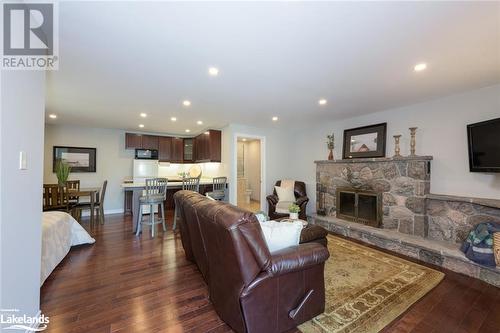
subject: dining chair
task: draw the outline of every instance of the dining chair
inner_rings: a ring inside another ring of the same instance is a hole
[[[182,190],[188,190],[196,192],[200,192],[199,191],[200,176],[198,177],[187,177],[182,179]],[[172,230],[176,230],[177,214],[177,209],[175,206],[174,211],[174,215],[173,226]]]
[[[226,193],[226,189],[227,177],[214,177],[213,180],[213,188],[211,192],[207,192],[206,195],[209,196],[215,200],[219,201],[224,200]]]
[[[43,211],[51,211],[58,210],[68,212],[70,211],[70,204],[68,198],[68,192],[66,186],[62,186],[58,184],[43,184]]]
[[[78,204],[79,200],[79,197],[74,195],[71,195],[70,191],[76,191],[76,192],[80,190],[80,180],[69,180],[66,182],[66,186],[68,191],[68,199],[70,204]]]
[[[139,210],[137,228],[136,234],[137,236],[141,233],[143,224],[151,226],[151,237],[154,238],[156,225],[161,223],[164,232],[166,232],[165,217],[164,203],[166,199],[167,186],[168,180],[165,178],[154,178],[152,179],[146,179],[146,187],[143,195],[139,197]],[[143,220],[144,206],[149,206],[150,217],[149,221]],[[159,207],[158,214],[159,215],[161,210],[161,218],[155,219],[154,207]]]
[[[104,203],[107,186],[108,181],[106,180],[105,179],[101,188],[99,195],[95,200],[94,205],[94,210],[97,211],[97,217],[101,224],[104,224],[105,220],[104,209]],[[80,203],[76,204],[74,208],[78,210],[78,212],[77,216],[81,217],[81,213],[82,211],[87,209],[91,210],[91,203],[89,202],[78,202]]]

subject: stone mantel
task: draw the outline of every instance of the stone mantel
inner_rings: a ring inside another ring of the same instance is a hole
[[[429,161],[433,160],[433,156],[405,156],[401,157],[377,158],[360,158],[352,159],[330,160],[319,160],[313,162],[319,164],[331,164],[354,163],[374,163],[387,162],[422,161]]]
[[[477,198],[473,197],[466,197],[449,195],[433,194],[426,194],[427,199],[444,201],[453,202],[457,202],[474,204],[487,207],[496,208],[500,209],[500,200],[498,199]]]

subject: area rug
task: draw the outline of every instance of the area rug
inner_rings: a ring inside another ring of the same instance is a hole
[[[433,288],[444,278],[443,273],[344,239],[328,235],[328,247],[331,255],[325,265],[325,287],[326,297],[325,312],[311,320],[299,326],[300,331],[307,333],[327,332],[331,333],[364,332],[378,332],[390,323]]]

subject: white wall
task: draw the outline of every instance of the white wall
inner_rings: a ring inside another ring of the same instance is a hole
[[[43,159],[43,146],[45,91],[45,73],[41,71],[1,71],[1,96],[0,141],[1,162],[0,181],[0,309],[20,309],[19,315],[35,316],[39,310],[39,300],[41,248],[42,181]],[[27,152],[27,170],[19,170],[19,151]]]
[[[47,124],[45,128],[44,183],[57,183],[57,178],[52,168],[53,146],[69,146],[97,148],[97,159],[96,173],[71,173],[69,179],[80,179],[82,187],[100,187],[105,179],[108,183],[104,207],[107,214],[123,212],[124,196],[121,186],[123,180],[133,177],[133,168],[134,150],[125,150],[125,130],[96,128],[62,125],[51,125]],[[188,171],[192,164],[162,164],[159,169],[159,175],[164,177],[177,176],[179,172]],[[222,163],[201,163],[202,177],[213,177],[226,174]]]
[[[327,123],[323,125],[301,129],[295,140],[295,150],[299,152],[293,164],[293,173],[296,179],[302,179],[306,181],[308,194],[312,201],[308,206],[308,211],[313,211],[315,207],[315,165],[313,161],[326,159],[328,155],[326,147],[326,135],[333,132],[336,138],[335,155],[337,159],[341,158],[342,150],[343,130],[356,127],[379,123],[387,122],[387,156],[392,156],[394,151],[394,144],[393,135],[402,133],[401,147],[403,155],[407,155],[409,151],[409,127],[418,126],[417,135],[417,155],[434,155],[431,176],[431,193],[491,198],[500,199],[500,174],[469,173],[466,125],[472,123],[490,119],[500,117],[500,85],[493,86],[435,100],[349,119]],[[334,112],[334,101],[332,101],[332,112]]]
[[[260,143],[264,146],[265,151],[264,160],[265,179],[262,179],[265,189],[261,196],[261,207],[267,210],[267,204],[265,200],[266,195],[272,193],[274,184],[278,179],[288,178],[292,176],[292,171],[289,165],[290,157],[290,147],[292,147],[294,142],[291,138],[291,132],[273,128],[259,128],[235,124],[231,124],[224,128],[223,135],[222,159],[225,166],[230,170],[229,175],[230,188],[229,199],[231,203],[236,204],[236,164],[233,160],[236,152],[235,136],[241,136],[246,137],[261,136],[266,139]]]
[[[97,148],[96,164],[96,173],[71,173],[69,179],[80,179],[80,187],[101,187],[104,180],[108,180],[108,183],[105,200],[105,210],[109,213],[123,212],[124,196],[121,186],[124,179],[132,177],[133,167],[134,150],[125,150],[125,131],[121,130],[70,126],[46,125],[45,135],[44,176],[44,183],[57,183],[57,178],[52,168],[53,152],[53,146],[69,146]]]

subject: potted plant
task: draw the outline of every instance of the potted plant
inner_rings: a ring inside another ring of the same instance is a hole
[[[299,219],[298,215],[300,211],[300,207],[296,204],[293,204],[289,206],[289,218],[293,220],[297,220]]]
[[[333,160],[334,158],[333,150],[334,148],[334,133],[330,134],[332,135],[327,135],[327,148],[329,149],[329,153],[328,160]]]
[[[70,165],[69,164],[64,162],[60,159],[56,162],[56,174],[58,181],[59,186],[65,186],[69,176],[71,169]]]

